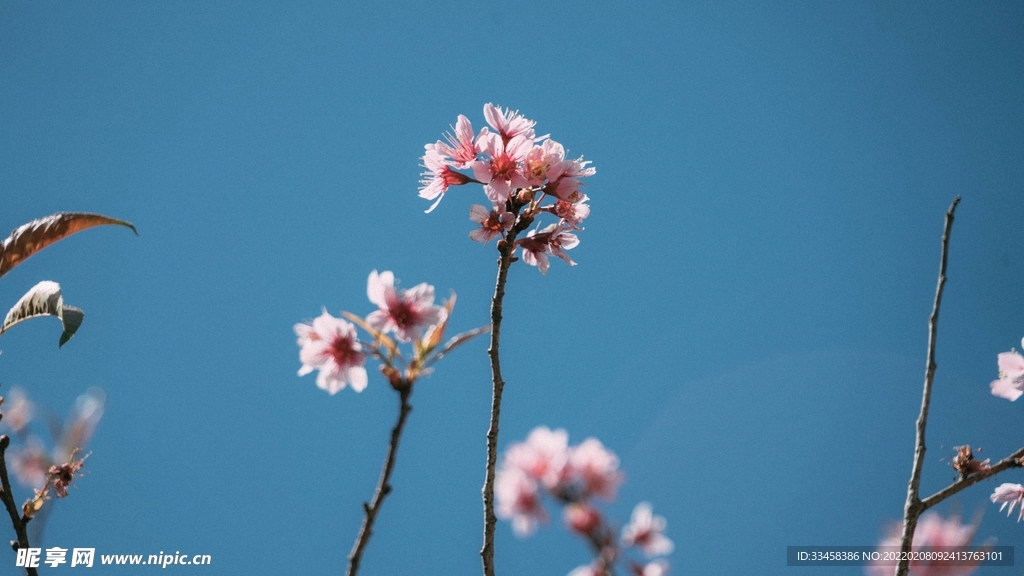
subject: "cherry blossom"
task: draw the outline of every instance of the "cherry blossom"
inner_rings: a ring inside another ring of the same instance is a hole
[[[486,133],[479,136],[476,144],[483,154],[490,156],[490,160],[478,160],[472,164],[472,169],[477,180],[485,184],[484,190],[489,199],[496,204],[503,203],[508,199],[512,189],[524,188],[529,185],[522,168],[522,164],[531,148],[533,140],[522,135],[516,136],[506,143],[498,134]]]
[[[451,159],[454,167],[459,169],[468,168],[477,158],[478,151],[474,142],[474,134],[471,122],[466,116],[460,114],[454,129],[455,134],[446,134],[447,143],[438,141],[433,148],[440,154]]]
[[[501,469],[495,480],[496,513],[498,517],[511,520],[514,532],[521,537],[529,535],[535,530],[538,523],[547,521],[547,515],[543,507],[538,482],[520,469],[514,466]]]
[[[525,442],[514,444],[506,451],[505,466],[519,469],[551,491],[566,481],[571,471],[567,468],[569,458],[568,433],[562,429],[552,430],[544,426],[539,426],[532,431]]]
[[[1014,350],[998,354],[997,360],[1000,378],[990,383],[991,394],[1014,401],[1024,394],[1024,357]],[[1021,344],[1024,346],[1024,339]]]
[[[997,503],[1002,502],[1000,513],[1009,503],[1008,516],[1012,514],[1015,506],[1020,505],[1018,516],[1018,523],[1024,518],[1024,485],[1009,483],[1004,483],[997,487],[994,491],[990,498],[993,503]]]
[[[633,573],[637,576],[667,576],[669,572],[669,563],[663,559],[658,559],[644,565],[635,565],[633,568]]]
[[[651,505],[646,502],[640,502],[633,510],[630,523],[622,529],[622,544],[627,547],[637,547],[650,557],[670,554],[674,548],[673,542],[663,534],[667,523],[663,517],[653,515]]]
[[[534,129],[535,121],[527,119],[518,113],[507,109],[503,111],[499,106],[488,103],[483,106],[484,117],[490,126],[497,131],[500,136],[506,143],[519,136],[530,141],[534,141]]]
[[[965,547],[970,545],[978,526],[961,524],[957,516],[945,521],[938,513],[929,512],[920,516],[913,538],[913,547]],[[923,561],[911,560],[909,573],[913,576],[965,576],[973,573],[978,566],[972,565],[951,565],[947,563],[936,565]],[[880,549],[899,549],[903,523],[894,523],[887,536],[879,545]],[[868,565],[865,570],[868,576],[891,576],[893,572],[893,563]]]
[[[444,308],[433,304],[435,295],[434,287],[425,283],[421,283],[408,290],[395,289],[394,273],[387,271],[379,274],[375,269],[368,278],[367,294],[370,301],[378,306],[378,310],[367,316],[366,321],[374,329],[385,333],[394,332],[399,341],[408,342],[420,339],[425,332],[445,319],[446,315]]]
[[[316,383],[318,387],[333,395],[350,383],[355,392],[360,392],[366,387],[368,379],[364,365],[365,357],[358,339],[354,325],[342,319],[333,317],[325,309],[322,314],[309,324],[296,324],[294,330],[298,338],[297,342],[300,347],[300,360],[303,364],[298,372],[299,376],[304,376],[315,369],[319,370]]]
[[[622,483],[623,475],[618,469],[619,461],[617,456],[612,452],[606,449],[600,441],[595,438],[588,438],[579,445],[573,448],[569,459],[570,465],[582,482],[584,493],[588,495],[608,500],[614,500],[618,486]]]
[[[502,235],[509,230],[513,226],[515,218],[513,214],[502,209],[495,208],[490,210],[483,206],[474,204],[470,210],[470,220],[479,223],[480,227],[470,232],[469,237],[476,241],[486,243],[492,239]]]
[[[421,185],[419,196],[429,200],[437,200],[425,211],[428,213],[434,210],[440,202],[448,188],[453,185],[463,185],[475,181],[468,176],[452,170],[442,154],[435,149],[435,145],[427,145],[425,154],[423,158],[423,165],[428,170],[422,173]]]
[[[571,503],[564,508],[563,517],[567,527],[583,535],[587,535],[592,533],[602,524],[603,520],[602,516],[599,510],[589,504],[583,503]]]
[[[10,428],[13,432],[18,433],[25,429],[34,416],[34,407],[32,402],[28,398],[27,394],[19,387],[13,387],[9,395],[4,399],[3,406],[3,418],[0,422]]]

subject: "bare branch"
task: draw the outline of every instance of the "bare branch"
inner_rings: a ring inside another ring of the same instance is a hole
[[[29,549],[29,543],[26,528],[29,518],[23,518],[14,499],[9,479],[6,463],[6,450],[11,442],[7,434],[0,436],[0,485],[2,485],[2,492],[0,496],[11,519],[17,538],[12,544],[16,549]],[[32,567],[26,567],[27,576],[37,576],[37,570]]]
[[[392,473],[401,436],[408,415],[412,408],[408,401],[412,391],[412,384],[404,381],[404,386],[397,388],[400,403],[397,420],[392,430],[389,446],[377,487],[371,502],[363,504],[364,514],[364,520],[361,527],[349,557],[347,576],[355,576],[358,571],[362,554],[372,535],[373,524],[386,496],[391,492],[390,478]]]
[[[933,307],[929,320],[929,330],[927,358],[921,408],[916,425],[916,440],[914,458],[905,506],[903,528],[901,539],[901,560],[895,572],[896,576],[906,576],[910,567],[908,558],[917,521],[924,508],[919,498],[919,489],[926,448],[925,443],[925,434],[933,380],[936,369],[935,354],[939,313],[946,277],[949,241],[955,210],[960,200],[959,195],[952,202],[946,213],[944,229],[941,244],[940,266],[936,291]]]

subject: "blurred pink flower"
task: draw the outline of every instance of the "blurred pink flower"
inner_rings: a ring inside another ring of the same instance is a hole
[[[446,313],[443,307],[433,305],[435,295],[433,286],[422,283],[408,290],[395,289],[393,272],[386,271],[379,274],[375,269],[368,277],[367,294],[370,301],[378,306],[378,310],[367,316],[366,321],[372,328],[381,332],[395,332],[398,340],[408,342],[420,339],[425,332],[445,319]]]
[[[595,438],[588,438],[571,450],[569,461],[572,468],[582,481],[584,494],[608,500],[614,500],[617,489],[623,478],[622,473],[618,470],[619,460],[614,453],[604,448],[601,442]]]
[[[502,209],[500,210],[496,208],[489,211],[486,207],[475,204],[471,206],[470,215],[470,220],[480,224],[480,227],[470,232],[469,237],[475,241],[487,243],[489,240],[502,235],[509,230],[513,226],[515,218],[513,214]]]
[[[669,573],[669,563],[663,559],[659,559],[642,566],[638,565],[634,567],[634,573],[637,576],[667,576]]]
[[[568,471],[567,466],[569,457],[568,434],[563,428],[554,431],[544,426],[539,426],[533,429],[525,442],[513,444],[506,452],[504,466],[521,470],[530,477],[540,482],[549,490],[553,490],[568,479]]]
[[[422,173],[421,185],[419,196],[428,200],[437,199],[426,211],[428,213],[434,210],[443,197],[449,186],[465,184],[474,180],[468,176],[452,170],[442,154],[435,149],[435,145],[428,144],[423,159],[423,165],[428,170]]]
[[[52,463],[41,440],[35,436],[30,436],[23,447],[17,448],[11,448],[8,454],[9,464],[15,476],[22,485],[39,489],[45,483],[48,471]]]
[[[646,502],[640,502],[633,510],[630,523],[622,529],[622,544],[627,547],[637,547],[650,557],[670,554],[674,548],[673,542],[663,534],[667,524],[665,518],[653,515],[651,505]]]
[[[513,529],[517,536],[522,537],[529,535],[534,531],[538,523],[547,521],[547,516],[542,504],[538,483],[519,468],[514,466],[503,466],[497,473],[495,480],[496,513],[498,517],[511,520]]]
[[[920,516],[913,538],[913,547],[965,547],[970,545],[978,526],[961,524],[957,516],[946,520],[936,513],[930,511]],[[937,565],[927,561],[911,561],[909,573],[913,576],[965,576],[974,572],[978,566],[951,565],[947,562]],[[880,542],[879,547],[899,547],[902,530],[902,523],[894,523],[890,529],[887,537]],[[874,564],[868,566],[864,569],[869,576],[892,576],[895,566],[890,562],[888,565]]]
[[[1000,378],[990,383],[991,394],[1014,401],[1024,394],[1024,358],[1014,350],[998,354],[997,360]],[[1024,339],[1021,344],[1024,346]]]
[[[25,429],[34,416],[34,407],[32,402],[28,398],[27,394],[19,387],[15,387],[11,389],[10,393],[4,400],[2,410],[3,417],[1,422],[12,430],[13,432],[18,433]]]
[[[300,347],[300,360],[303,364],[298,373],[301,377],[318,368],[317,386],[333,395],[350,383],[356,392],[360,392],[366,387],[368,379],[364,364],[365,359],[354,325],[342,319],[333,317],[325,311],[310,324],[296,324],[294,330],[298,338],[297,342]]]
[[[589,535],[602,524],[603,519],[600,511],[586,503],[570,503],[564,508],[563,517],[567,527],[583,535]]]
[[[993,503],[1002,502],[1000,512],[1009,504],[1008,516],[1012,514],[1015,506],[1020,505],[1018,517],[1018,523],[1024,518],[1024,485],[1009,483],[1004,483],[997,487],[994,491],[990,498]]]
[[[507,109],[503,111],[500,107],[488,102],[483,108],[484,117],[490,126],[497,131],[503,141],[507,143],[515,137],[520,136],[532,142],[534,138],[534,129],[535,121],[527,119],[518,113]]]

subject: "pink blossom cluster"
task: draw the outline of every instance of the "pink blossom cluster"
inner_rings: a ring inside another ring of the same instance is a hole
[[[357,393],[366,388],[368,379],[365,363],[367,353],[379,357],[383,363],[381,369],[395,386],[396,379],[410,383],[417,376],[426,372],[426,354],[432,351],[443,332],[450,308],[434,305],[435,294],[434,287],[423,283],[406,290],[396,288],[394,274],[389,271],[378,273],[375,269],[369,276],[367,284],[367,297],[378,308],[363,319],[347,314],[348,318],[359,324],[371,334],[372,340],[367,342],[359,341],[355,323],[333,316],[324,309],[321,315],[308,323],[299,323],[294,326],[302,366],[297,373],[302,376],[318,369],[317,386],[332,395],[350,385]],[[396,344],[389,334],[401,343],[414,343],[414,358],[407,360],[399,354]]]
[[[953,517],[947,520],[932,511],[920,516],[913,538],[913,548],[936,547],[965,547],[970,546],[977,529],[977,524],[961,524],[958,517]],[[976,571],[977,565],[953,565],[948,562],[936,561],[922,561],[912,560],[909,567],[911,576],[966,576]],[[893,523],[886,537],[879,544],[880,549],[892,550],[900,547],[902,523]],[[892,576],[895,567],[891,562],[885,563],[879,562],[866,567],[865,571],[868,576]]]
[[[625,558],[624,551],[632,549],[640,551],[649,558],[667,555],[673,551],[673,542],[663,534],[667,524],[664,518],[654,515],[650,504],[643,502],[635,507],[630,522],[622,530],[618,538],[594,503],[595,499],[609,501],[614,500],[623,477],[617,456],[592,437],[575,446],[569,446],[567,431],[539,426],[531,432],[525,442],[513,444],[506,452],[495,482],[497,516],[511,521],[514,532],[521,537],[531,534],[539,523],[547,522],[548,516],[544,506],[544,499],[550,499],[563,507],[563,519],[568,529],[588,542],[596,554],[594,562],[571,571],[571,576],[605,576],[617,561],[627,561],[630,572],[639,576],[662,576],[668,572],[668,561],[661,559],[641,563]]]
[[[422,161],[425,168],[419,193],[420,197],[434,201],[427,213],[436,207],[450,187],[473,183],[481,185],[490,204],[470,206],[470,219],[478,225],[470,234],[471,239],[485,243],[492,239],[525,230],[545,212],[558,220],[543,227],[539,224],[515,244],[522,249],[522,260],[545,273],[549,266],[548,256],[558,257],[570,265],[575,265],[566,252],[580,243],[575,233],[582,229],[580,225],[590,212],[588,198],[582,191],[582,179],[593,175],[597,171],[581,158],[567,158],[565,148],[548,136],[535,136],[534,122],[513,111],[488,103],[483,110],[487,125],[476,134],[467,116],[459,115],[453,133],[445,134],[445,140],[426,145]]]

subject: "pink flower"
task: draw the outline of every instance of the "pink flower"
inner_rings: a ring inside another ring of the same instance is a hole
[[[480,135],[477,141],[477,146],[481,151],[490,156],[490,160],[478,160],[471,165],[477,180],[485,184],[484,191],[493,204],[501,205],[507,200],[512,190],[527,187],[528,183],[521,166],[532,145],[532,139],[521,135],[516,136],[506,143],[498,134],[488,132]]]
[[[601,525],[603,519],[599,511],[595,508],[585,503],[571,503],[564,508],[563,517],[566,524],[570,529],[585,536],[590,534]]]
[[[477,151],[474,141],[474,133],[471,123],[467,117],[460,114],[455,127],[455,134],[445,134],[448,143],[438,141],[435,145],[435,150],[444,156],[451,158],[453,166],[460,169],[469,167],[477,158]]]
[[[549,209],[551,213],[558,217],[571,229],[579,229],[579,224],[590,215],[590,208],[586,201],[590,199],[585,195],[582,195],[574,202],[563,200],[557,200]]]
[[[32,402],[28,398],[27,394],[19,387],[12,388],[8,397],[4,399],[2,412],[3,416],[2,423],[7,426],[16,433],[21,432],[28,424],[32,419],[34,415],[34,407]]]
[[[534,138],[534,129],[535,121],[527,119],[518,113],[507,109],[503,111],[500,107],[487,102],[482,109],[486,120],[491,127],[496,130],[504,142],[509,142],[514,138],[520,136],[532,142]]]
[[[567,230],[563,223],[550,225],[541,230],[531,230],[526,237],[516,242],[523,250],[523,261],[530,265],[537,266],[540,271],[545,274],[549,268],[548,253],[558,257],[573,267],[576,263],[569,258],[565,250],[573,248],[579,244],[578,237]]]
[[[426,211],[428,213],[434,210],[443,197],[449,186],[456,185],[462,185],[473,181],[473,179],[451,169],[443,155],[435,149],[435,145],[428,144],[423,159],[423,165],[428,170],[422,173],[421,185],[419,196],[428,200],[437,199]]]
[[[597,169],[588,166],[589,160],[584,162],[582,158],[562,161],[550,167],[547,174],[549,182],[544,188],[544,192],[564,200],[575,201],[581,193],[578,189],[581,185],[580,179],[594,175]]]
[[[611,500],[615,498],[616,492],[623,479],[622,473],[618,470],[619,460],[614,453],[604,448],[601,442],[594,438],[589,438],[572,449],[569,459],[569,463],[573,470],[581,479],[585,495]]]
[[[642,566],[638,565],[635,566],[633,571],[636,576],[667,576],[669,572],[669,563],[663,559],[659,559]]]
[[[1009,504],[1008,516],[1012,514],[1015,506],[1020,505],[1018,517],[1018,523],[1024,518],[1024,485],[1008,483],[1004,483],[997,487],[989,499],[994,503],[1002,502],[1000,512]]]
[[[624,546],[629,547],[635,546],[639,548],[649,557],[670,554],[674,548],[672,541],[663,535],[666,525],[666,520],[662,517],[653,515],[651,505],[646,502],[640,502],[633,510],[630,522],[622,531],[622,542]]]
[[[12,448],[8,455],[10,467],[18,481],[23,485],[35,488],[41,488],[45,482],[51,461],[41,441],[35,436],[31,436],[22,448],[18,449]]]
[[[1014,401],[1024,394],[1024,358],[1014,350],[998,354],[997,360],[1000,378],[990,383],[991,394]],[[1024,339],[1021,344],[1024,346]]]
[[[540,482],[549,490],[553,490],[567,480],[570,471],[567,467],[569,459],[568,434],[563,428],[554,431],[544,426],[538,426],[532,430],[525,442],[514,444],[506,451],[504,466],[521,470],[530,477]]]
[[[300,360],[303,364],[298,372],[299,376],[304,376],[315,369],[319,370],[316,383],[319,388],[327,391],[332,395],[344,388],[349,382],[357,393],[366,388],[368,378],[364,365],[365,358],[358,341],[355,326],[345,320],[333,317],[325,311],[310,324],[296,324],[294,328],[300,348]]]
[[[548,178],[548,172],[554,167],[558,169],[559,175],[562,171],[561,167],[565,154],[563,146],[556,141],[547,139],[541,145],[532,147],[524,160],[524,172],[530,186],[541,186]]]
[[[522,470],[516,467],[503,466],[498,472],[495,479],[496,515],[504,519],[511,519],[514,532],[521,537],[531,534],[539,523],[547,521],[547,516],[542,504],[538,483]]]
[[[956,516],[947,521],[934,512],[927,512],[920,517],[913,538],[913,547],[969,547],[978,526],[961,524]],[[965,576],[974,572],[978,566],[949,565],[948,563],[936,564],[926,561],[910,561],[910,574],[914,576]],[[880,548],[885,547],[891,550],[900,546],[902,523],[894,523],[891,528],[887,537],[879,544]],[[894,563],[883,564],[873,564],[866,567],[865,571],[870,576],[892,576],[894,569]]]
[[[538,230],[531,230],[526,237],[517,241],[517,243],[522,249],[522,257],[524,262],[529,265],[537,267],[542,274],[546,274],[550,264],[546,254],[548,247],[547,237],[538,237]]]
[[[446,313],[443,307],[433,305],[435,295],[433,286],[422,283],[408,290],[399,290],[394,287],[394,275],[389,270],[379,274],[375,269],[368,277],[367,294],[370,301],[378,306],[378,310],[367,316],[366,321],[374,329],[385,333],[394,331],[399,341],[408,342],[420,339],[425,332],[445,319]]]
[[[470,215],[470,220],[480,224],[480,227],[470,232],[469,237],[475,241],[487,243],[490,240],[496,237],[501,236],[513,226],[515,218],[513,214],[502,209],[495,208],[489,211],[483,206],[475,204],[471,206]]]

